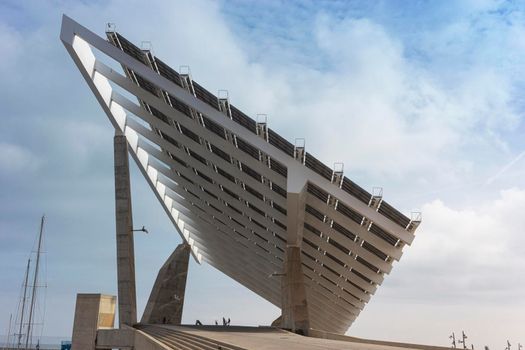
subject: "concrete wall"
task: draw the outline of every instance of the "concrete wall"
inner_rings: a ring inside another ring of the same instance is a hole
[[[88,350],[95,349],[96,343],[97,330],[103,328],[113,328],[115,319],[116,297],[114,296],[98,294],[77,294],[72,339],[72,349],[83,350]]]
[[[182,242],[174,251],[167,260],[159,272],[152,290],[142,318],[141,323],[154,324],[167,324],[180,325],[181,323],[185,295],[185,291],[188,269],[190,250],[190,246]]]

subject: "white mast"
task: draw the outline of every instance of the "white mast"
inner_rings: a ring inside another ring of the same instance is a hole
[[[10,314],[9,327],[8,327],[6,343],[5,344],[5,349],[9,349],[8,348],[10,345],[11,326],[12,324],[12,314]]]
[[[25,277],[24,282],[24,290],[22,303],[22,307],[20,319],[19,331],[17,335],[18,336],[17,349],[19,349],[21,345],[22,332],[24,316],[25,307],[26,299],[27,292],[28,280],[30,265],[30,259],[28,259]]]
[[[30,307],[27,332],[26,337],[25,349],[28,349],[28,345],[33,345],[28,343],[31,341],[32,342],[31,326],[32,326],[34,308],[36,300],[36,294],[38,278],[39,267],[41,248],[43,230],[45,219],[44,214],[41,219],[41,223],[40,228],[38,244],[35,269],[33,283],[31,300]]]

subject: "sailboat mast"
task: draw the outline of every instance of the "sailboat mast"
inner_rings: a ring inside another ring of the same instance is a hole
[[[11,325],[12,327],[12,314],[10,314],[9,325],[8,329],[6,342],[5,346],[5,350],[6,348],[7,350],[10,345]]]
[[[32,321],[33,317],[34,307],[36,299],[36,294],[38,278],[39,267],[41,248],[43,230],[45,219],[44,214],[41,219],[41,223],[40,228],[38,244],[35,269],[33,283],[32,295],[31,299],[29,316],[25,348],[28,349],[29,342],[32,337],[31,332]]]
[[[19,349],[21,345],[22,331],[24,316],[26,299],[28,283],[29,272],[30,266],[30,259],[28,259],[25,277],[24,282],[24,290],[22,303],[22,307],[20,319],[20,323],[18,335],[17,349]]]

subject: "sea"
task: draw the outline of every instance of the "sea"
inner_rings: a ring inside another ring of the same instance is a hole
[[[69,341],[72,339],[66,336],[62,337],[54,336],[42,336],[40,340],[40,350],[57,350],[61,349],[61,341]],[[0,350],[11,350],[12,348],[7,347],[6,341],[8,336],[4,335],[0,335]],[[10,342],[12,346],[13,341],[11,338]],[[35,345],[33,345],[31,349],[35,349]]]

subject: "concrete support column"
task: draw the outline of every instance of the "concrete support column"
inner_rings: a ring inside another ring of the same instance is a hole
[[[97,330],[102,329],[109,329],[114,327],[115,311],[115,306],[116,300],[115,296],[96,294],[77,294],[76,306],[75,311],[72,339],[72,349],[95,350],[96,346]]]
[[[289,246],[286,249],[285,269],[282,284],[282,309],[281,328],[290,329],[295,332],[307,335],[309,328],[309,316],[307,298],[304,277],[301,262],[301,248]]]
[[[131,196],[128,154],[128,145],[126,137],[122,133],[116,132],[114,139],[114,159],[115,181],[116,231],[117,261],[118,293],[119,327],[125,324],[131,326],[137,322],[135,274],[134,249]]]
[[[190,252],[190,246],[185,243],[181,243],[174,251],[166,261],[159,271],[142,318],[140,323],[153,324],[165,324],[180,325],[181,323],[184,302],[186,282],[187,278]]]
[[[294,178],[289,172],[287,200],[287,246],[285,254],[284,268],[281,287],[282,303],[281,328],[290,329],[295,332],[307,335],[309,328],[309,315],[305,281],[301,261],[301,249],[304,225],[306,190],[306,184],[305,180]]]

